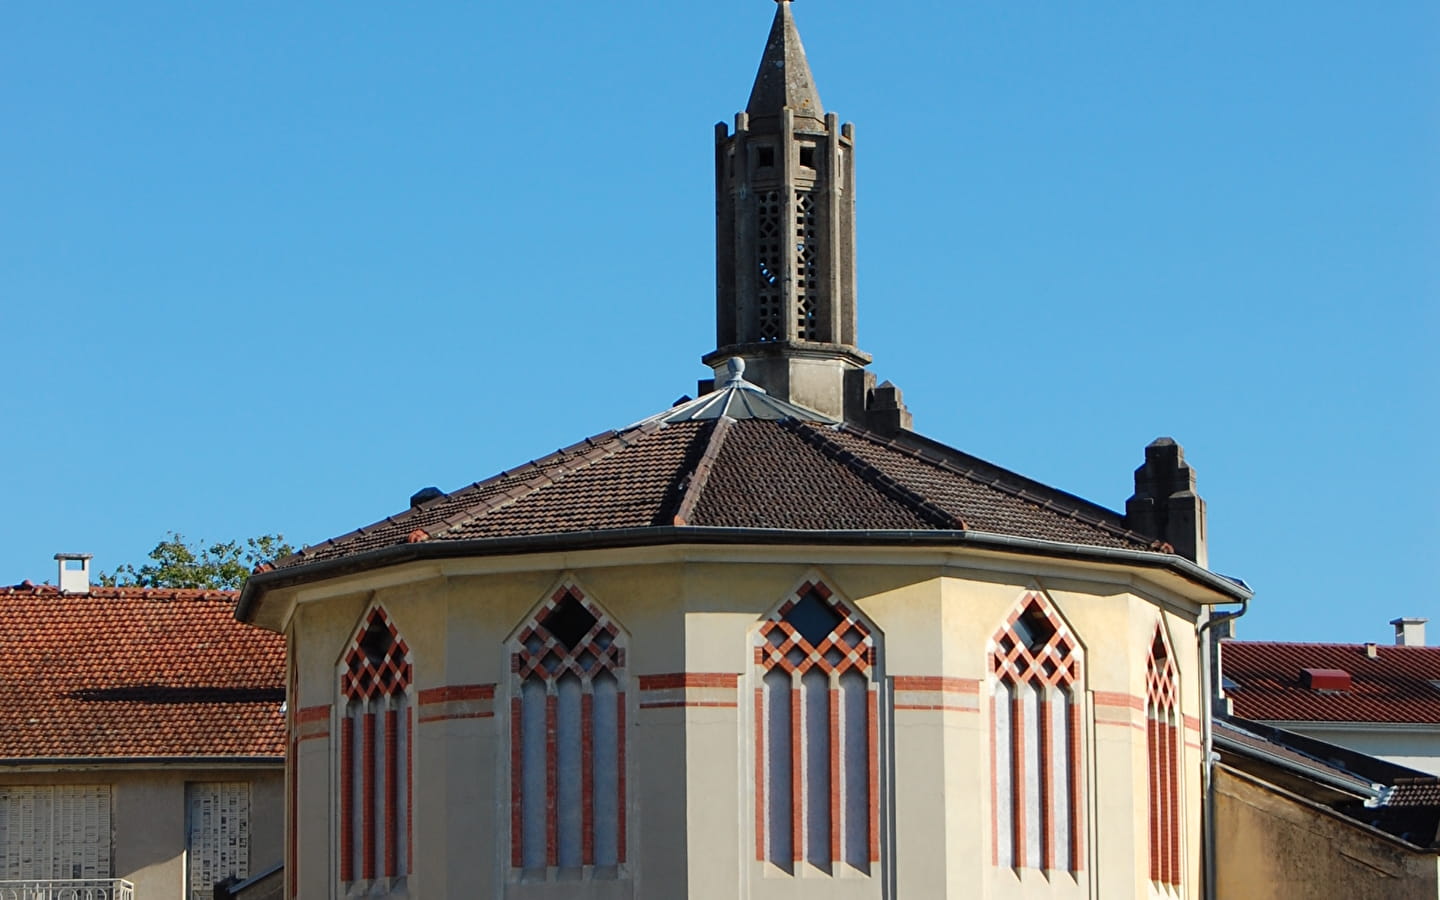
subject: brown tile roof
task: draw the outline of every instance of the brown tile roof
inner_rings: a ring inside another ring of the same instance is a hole
[[[96,587],[88,594],[62,594],[55,586],[26,584],[0,589],[0,646],[6,649],[0,676],[0,760],[115,757],[283,757],[284,644],[281,636],[240,624],[233,617],[236,593],[225,591]]]
[[[1343,644],[1225,641],[1221,655],[1224,676],[1237,686],[1225,690],[1237,715],[1256,720],[1440,724],[1440,647],[1376,645],[1371,659],[1364,644]],[[1305,669],[1332,669],[1349,673],[1352,687],[1346,691],[1314,690],[1303,686]]]
[[[1102,547],[1156,550],[1153,540],[1125,529],[1123,516],[916,436],[889,439],[852,426],[787,418],[692,417],[689,413],[666,420],[663,414],[620,432],[609,432],[427,502],[366,527],[306,549],[278,563],[281,569],[419,541],[451,541],[669,526],[804,530],[970,530]]]

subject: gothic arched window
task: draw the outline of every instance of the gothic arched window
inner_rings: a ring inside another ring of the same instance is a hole
[[[625,635],[616,622],[575,584],[566,582],[535,610],[509,642],[511,661],[511,866],[527,878],[580,877],[601,870],[614,871],[626,862]]]
[[[402,878],[411,871],[411,785],[412,751],[410,707],[407,691],[413,677],[408,648],[383,609],[377,605],[368,611],[342,661],[340,692],[344,702],[340,743],[340,879],[346,883]]]
[[[1079,762],[1081,741],[1079,694],[1080,668],[1076,640],[1042,596],[1033,593],[1026,596],[991,641],[991,663],[995,686],[992,698],[992,831],[994,864],[1017,868],[1078,871],[1082,868],[1081,836],[1082,802]]]
[[[807,582],[759,625],[754,658],[760,682],[755,690],[755,762],[756,860],[770,862],[791,873],[802,860],[835,875],[841,862],[865,874],[878,859],[878,708],[876,638],[872,628],[822,583]]]
[[[1181,735],[1177,677],[1163,629],[1157,626],[1147,662],[1146,695],[1150,869],[1151,881],[1177,888],[1180,883],[1180,771],[1178,763],[1178,748]]]

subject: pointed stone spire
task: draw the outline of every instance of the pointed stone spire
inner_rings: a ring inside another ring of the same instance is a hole
[[[777,0],[777,10],[746,111],[754,123],[780,117],[781,110],[788,107],[798,119],[812,119],[818,124],[824,121],[824,111],[791,10],[791,0]]]

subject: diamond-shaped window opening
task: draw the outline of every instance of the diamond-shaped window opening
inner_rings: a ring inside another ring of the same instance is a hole
[[[371,617],[366,629],[359,643],[359,648],[373,665],[380,665],[388,658],[394,647],[394,639],[389,627],[377,610]]]
[[[1056,634],[1056,629],[1041,609],[1035,605],[1031,605],[1018,617],[1013,626],[1014,631],[1021,641],[1033,654],[1043,649]]]
[[[1165,662],[1168,658],[1168,652],[1162,635],[1158,629],[1151,649],[1151,657],[1158,663]]]
[[[589,633],[599,620],[572,594],[567,593],[556,606],[541,618],[539,623],[569,650],[574,650]]]
[[[800,598],[782,618],[801,635],[812,647],[816,647],[828,637],[844,619],[841,615],[815,591],[810,591]]]

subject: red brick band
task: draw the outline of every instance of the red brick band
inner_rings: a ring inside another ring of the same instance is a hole
[[[523,866],[523,811],[522,800],[524,739],[520,698],[516,697],[511,700],[511,741],[512,745],[511,762],[511,865],[517,869]]]
[[[558,793],[557,738],[557,696],[553,694],[546,694],[546,738],[545,742],[546,752],[545,764],[546,768],[546,852],[547,866],[553,867],[558,865],[558,811],[557,807]]]
[[[398,711],[390,708],[385,715],[385,774],[384,797],[385,820],[384,876],[391,879],[398,874],[396,869],[397,857],[399,808],[398,785],[399,766],[398,761]]]
[[[340,785],[341,805],[340,840],[340,860],[341,880],[348,883],[354,881],[354,856],[353,826],[355,813],[353,774],[354,762],[354,722],[348,715],[341,723]]]
[[[617,706],[617,771],[618,775],[617,804],[617,861],[624,864],[627,854],[627,804],[626,781],[626,709],[624,692],[617,692],[616,702]]]
[[[370,880],[375,877],[375,848],[374,844],[375,832],[374,809],[375,805],[375,767],[374,754],[376,725],[374,712],[366,712],[363,717],[363,745],[362,752],[363,770],[362,774],[363,794],[361,821],[363,830],[362,839],[362,874],[365,879]]]

